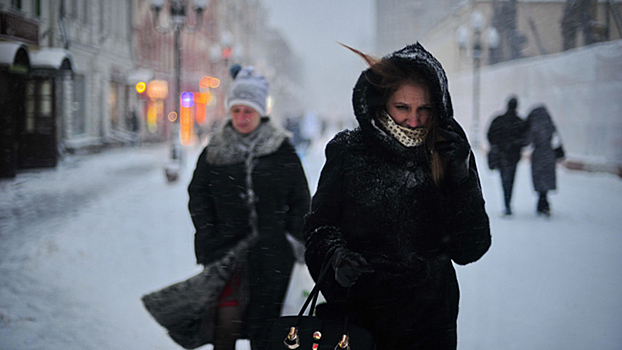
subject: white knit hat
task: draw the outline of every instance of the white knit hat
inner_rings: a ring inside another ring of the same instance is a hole
[[[259,73],[255,71],[253,67],[249,66],[237,71],[234,77],[234,82],[228,94],[226,105],[229,111],[234,105],[244,105],[252,108],[258,112],[262,116],[266,116],[266,106],[269,88],[269,84],[265,77]]]

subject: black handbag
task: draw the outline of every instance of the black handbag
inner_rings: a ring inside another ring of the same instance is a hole
[[[141,299],[146,309],[156,321],[168,331],[168,335],[178,344],[187,349],[193,349],[209,343],[213,343],[215,326],[214,321],[215,313],[218,301],[223,289],[246,260],[246,252],[257,241],[257,235],[252,234],[240,241],[220,259],[209,264],[198,274],[186,280],[174,284],[154,292],[144,295]]]
[[[565,157],[565,152],[562,145],[561,147],[561,145],[554,149],[553,148],[554,154],[556,159],[561,159]]]
[[[565,158],[565,152],[564,150],[562,141],[560,136],[556,129],[553,133],[551,143],[555,158],[557,160]]]
[[[327,273],[331,268],[330,264],[326,264],[322,269],[316,284],[306,300],[297,316],[286,316],[278,318],[272,326],[267,350],[275,350],[299,349],[304,350],[336,350],[341,349],[364,350],[375,350],[376,346],[370,332],[364,328],[349,323],[349,315],[342,319],[323,320],[313,316],[319,293],[319,288]],[[311,302],[311,306],[307,316],[303,314]]]

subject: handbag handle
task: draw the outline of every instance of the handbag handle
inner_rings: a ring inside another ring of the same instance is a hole
[[[311,302],[312,302],[311,308],[309,309],[308,316],[312,316],[312,315],[315,310],[315,308],[319,294],[319,289],[321,284],[325,278],[327,273],[330,268],[330,263],[325,263],[321,270],[320,274],[316,283],[306,300],[298,314],[298,319],[300,319]]]
[[[312,316],[314,312],[319,294],[319,287],[324,280],[328,271],[331,267],[330,263],[324,263],[319,276],[314,287],[307,298],[300,311],[294,324],[291,328],[287,336],[283,342],[289,349],[297,349],[300,345],[300,340],[298,336],[298,325],[306,310],[311,302],[311,306],[308,313],[308,316]],[[345,349],[349,348],[349,337],[347,332],[349,321],[349,314],[345,318],[343,331],[341,339],[334,349]],[[347,298],[350,294],[350,288],[347,289]]]

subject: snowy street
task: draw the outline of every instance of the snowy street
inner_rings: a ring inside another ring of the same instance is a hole
[[[51,350],[128,349],[137,350],[180,349],[142,307],[140,296],[188,277],[199,271],[193,253],[193,229],[187,209],[187,188],[200,146],[189,147],[181,179],[171,184],[166,182],[163,171],[169,152],[168,144],[107,150],[99,154],[66,158],[56,169],[25,172],[12,179],[0,179],[0,350]],[[532,189],[529,164],[524,160],[519,164],[513,202],[514,216],[502,217],[502,198],[499,174],[486,169],[484,154],[478,154],[479,170],[490,219],[493,242],[491,249],[479,262],[457,269],[461,292],[458,337],[458,349],[622,349],[622,179],[610,174],[577,172],[558,167],[558,191],[550,196],[553,215],[550,219],[535,216],[536,196]],[[324,142],[312,146],[303,159],[313,193],[323,162]],[[290,292],[285,313],[295,312],[302,297]],[[293,283],[308,285],[309,275],[297,274]],[[247,342],[241,341],[238,348],[248,348]]]

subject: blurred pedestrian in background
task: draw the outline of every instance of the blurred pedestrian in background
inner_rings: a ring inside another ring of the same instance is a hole
[[[337,318],[350,315],[351,321],[372,331],[379,349],[455,349],[459,293],[458,285],[452,261],[463,265],[478,260],[487,250],[491,242],[488,217],[486,213],[474,157],[463,130],[454,118],[445,72],[437,60],[418,43],[406,47],[379,60],[352,49],[368,63],[370,68],[361,73],[353,93],[353,108],[360,127],[338,133],[326,147],[326,160],[304,229],[307,247],[306,261],[312,275],[316,280],[323,264],[330,264],[334,270],[320,288],[327,301],[316,310],[320,318]]]
[[[242,68],[236,65],[230,72],[235,79],[227,97],[226,105],[230,113],[230,119],[211,135],[209,142],[199,157],[188,191],[189,195],[189,209],[195,228],[195,250],[197,263],[205,265],[217,259],[238,241],[254,232],[258,232],[259,240],[248,253],[248,261],[223,291],[216,318],[215,350],[235,349],[236,338],[249,337],[252,349],[263,349],[268,333],[264,331],[280,314],[295,257],[287,238],[287,234],[301,241],[303,217],[309,209],[310,201],[309,189],[302,165],[289,139],[289,134],[266,116],[266,99],[268,95],[268,81],[251,67]]]
[[[503,189],[505,210],[504,215],[512,215],[511,202],[512,195],[517,165],[521,157],[522,148],[527,144],[527,131],[528,126],[523,119],[518,116],[517,111],[518,102],[516,97],[511,97],[507,104],[507,111],[503,114],[493,119],[489,128],[487,135],[491,148],[489,156],[489,167],[492,169],[499,169]]]
[[[529,126],[528,140],[533,148],[531,155],[531,170],[534,189],[539,195],[536,209],[537,215],[551,216],[551,210],[547,195],[548,191],[556,190],[556,161],[564,157],[564,153],[561,139],[553,122],[545,106],[539,106],[532,110],[527,117],[527,122]]]

